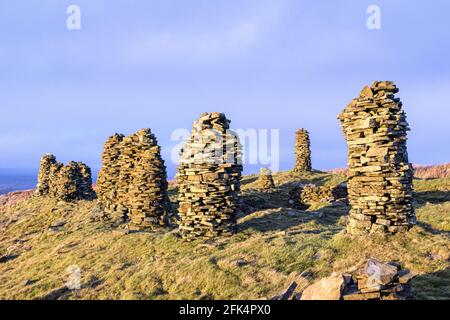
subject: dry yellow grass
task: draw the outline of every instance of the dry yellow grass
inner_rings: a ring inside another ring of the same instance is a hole
[[[299,282],[299,292],[315,279],[328,275],[334,271],[344,272],[360,264],[369,257],[385,260],[397,260],[405,267],[422,273],[413,283],[419,298],[434,299],[450,299],[450,273],[449,269],[450,247],[450,179],[416,180],[418,226],[406,234],[391,236],[352,237],[344,233],[343,220],[348,208],[344,205],[320,205],[312,211],[301,211],[287,208],[288,191],[298,182],[311,182],[321,184],[336,183],[344,179],[342,175],[318,173],[302,176],[284,172],[273,175],[278,189],[270,193],[260,193],[253,189],[256,176],[248,176],[244,178],[242,197],[248,211],[239,217],[239,233],[229,238],[187,243],[177,238],[174,232],[135,233],[119,236],[109,222],[92,222],[90,218],[95,202],[63,203],[48,199],[31,199],[9,207],[0,207],[0,254],[9,254],[10,260],[0,264],[0,298],[7,299],[267,299],[281,292],[293,281]],[[80,267],[82,287],[78,290],[67,290],[68,268],[74,265]],[[64,225],[52,231],[49,227],[61,220]],[[176,189],[172,189],[171,194],[174,201]]]

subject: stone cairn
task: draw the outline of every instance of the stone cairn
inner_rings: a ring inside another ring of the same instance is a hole
[[[91,170],[88,166],[81,162],[75,162],[71,161],[67,165],[57,162],[55,156],[50,154],[45,154],[40,161],[40,167],[38,177],[38,181],[35,192],[35,196],[46,196],[65,201],[86,200],[91,200],[95,198],[95,193],[92,187],[92,181]]]
[[[305,185],[294,189],[290,192],[289,203],[296,208],[301,209],[305,209],[309,208],[312,204],[319,203],[323,203],[332,204],[336,201],[341,201],[342,203],[346,203],[348,194],[347,189],[347,183],[339,183],[341,184],[330,186],[317,186],[313,184]]]
[[[257,182],[257,189],[263,191],[267,190],[271,190],[275,188],[275,184],[273,178],[271,170],[267,168],[262,168],[260,171]]]
[[[36,186],[35,195],[38,196],[47,196],[52,194],[55,190],[51,183],[54,181],[55,172],[59,171],[61,164],[56,161],[56,157],[51,154],[46,154],[41,158],[40,162],[40,166],[38,176],[38,181]]]
[[[204,113],[194,123],[191,135],[182,149],[180,155],[180,161],[177,176],[177,182],[179,189],[179,232],[182,237],[189,241],[197,237],[210,238],[221,235],[229,235],[235,231],[236,215],[238,204],[238,193],[240,189],[240,180],[242,171],[241,156],[241,148],[238,137],[229,128],[230,122],[223,113],[214,112],[210,113]]]
[[[109,137],[104,146],[104,150],[102,156],[102,165],[97,180],[97,194],[99,198],[102,209],[104,209],[99,212],[105,214],[100,218],[109,219],[113,218],[115,214],[122,217],[126,214],[126,209],[124,213],[118,207],[118,198],[117,194],[120,171],[119,156],[120,158],[120,144],[123,140],[124,136],[119,134],[112,135],[114,136]]]
[[[380,82],[376,81],[369,87],[365,87],[358,98],[353,100],[338,117],[341,123],[348,145],[348,181],[349,199],[351,207],[347,231],[352,234],[365,234],[373,232],[383,232],[394,233],[408,231],[415,223],[415,213],[412,205],[413,195],[412,181],[413,177],[413,170],[408,158],[406,143],[407,138],[406,133],[409,128],[401,101],[393,95],[399,91],[393,82]]]
[[[301,129],[296,132],[295,154],[296,162],[294,172],[298,172],[302,173],[307,172],[311,172],[312,170],[311,159],[310,140],[308,131],[305,129]]]
[[[104,218],[111,218],[120,220],[124,222],[130,222],[130,229],[145,230],[166,225],[170,207],[166,169],[164,162],[160,155],[160,148],[157,143],[156,137],[151,133],[150,129],[143,129],[134,134],[127,137],[117,134],[109,138],[105,144],[102,159],[102,167],[99,173],[97,184],[99,199],[105,214]]]

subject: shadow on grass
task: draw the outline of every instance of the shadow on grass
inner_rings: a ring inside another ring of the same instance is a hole
[[[79,291],[70,289],[66,286],[53,290],[41,298],[39,299],[42,300],[62,300],[70,298],[73,295],[77,295],[75,294]],[[103,280],[95,278],[92,279],[86,283],[81,285],[80,289],[85,289],[94,288],[102,284]]]
[[[419,207],[424,205],[428,203],[435,204],[439,204],[447,202],[450,202],[450,191],[424,191],[420,192],[415,192],[415,197],[416,201],[419,206]]]
[[[450,268],[432,273],[420,275],[413,279],[411,283],[414,290],[416,294],[416,299],[425,300],[450,300]]]
[[[267,191],[263,191],[255,189],[247,189],[242,191],[241,196],[241,204],[240,208],[242,213],[238,215],[238,219],[245,220],[237,226],[239,230],[243,230],[252,228],[261,232],[274,231],[284,231],[314,220],[317,224],[329,227],[335,226],[341,217],[348,214],[349,207],[344,204],[333,205],[329,203],[325,204],[322,208],[308,211],[295,208],[289,202],[292,191],[298,189],[300,185],[313,184],[317,186],[321,186],[325,184],[329,177],[325,176],[314,177],[306,177],[299,174],[294,181],[284,182],[272,190]],[[320,228],[317,233],[324,232]],[[254,217],[249,217],[253,214],[258,214]]]
[[[314,221],[317,225],[325,227],[325,230],[322,228],[318,228],[314,230],[295,230],[295,233],[319,234],[326,231],[333,230],[338,232],[342,229],[338,224],[339,219],[343,216],[348,214],[348,206],[336,206],[330,205],[314,211],[305,211],[282,207],[278,207],[271,209],[267,209],[267,213],[262,210],[261,215],[253,218],[249,217],[237,225],[240,232],[247,229],[253,229],[260,232],[277,231],[286,231],[290,229],[295,229],[303,224],[304,224]]]
[[[450,237],[450,233],[449,231],[439,230],[434,228],[431,224],[421,221],[417,221],[416,225],[422,227],[425,231],[434,235],[441,234],[439,235],[444,235],[448,237]]]
[[[273,209],[284,207],[289,207],[290,193],[301,185],[312,184],[319,186],[323,185],[328,180],[326,176],[306,178],[301,175],[299,175],[297,179],[293,181],[283,183],[271,190],[266,191],[262,191],[255,188],[242,190],[240,195],[241,203],[241,209],[244,213],[244,216],[260,210]]]

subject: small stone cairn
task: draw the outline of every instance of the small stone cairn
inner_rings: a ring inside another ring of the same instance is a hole
[[[55,156],[51,154],[46,154],[41,158],[38,176],[38,181],[35,192],[35,196],[42,197],[52,197],[64,201],[91,200],[95,198],[95,193],[92,187],[92,179],[91,170],[88,166],[81,162],[75,162],[71,161],[67,165],[57,162]]]
[[[241,157],[241,148],[237,135],[229,129],[230,122],[222,112],[202,113],[199,119],[194,122],[192,132],[181,151],[177,177],[177,182],[179,189],[179,235],[188,241],[198,238],[210,238],[223,235],[229,235],[235,231],[236,215],[238,204],[238,194],[240,190],[240,182],[242,170]]]
[[[358,235],[376,232],[387,233],[405,232],[413,226],[416,220],[413,205],[413,189],[412,184],[413,170],[408,158],[406,142],[407,138],[406,134],[409,128],[401,101],[394,95],[399,91],[394,83],[389,81],[382,82],[376,81],[369,87],[365,87],[358,98],[354,99],[338,117],[341,123],[348,145],[348,181],[349,199],[351,207],[347,229],[348,233]]]
[[[299,209],[305,209],[309,208],[312,204],[321,203],[333,204],[336,201],[341,201],[342,203],[346,203],[348,194],[347,189],[347,183],[340,183],[340,184],[329,186],[318,186],[311,184],[305,185],[298,188],[293,189],[290,194],[289,201],[290,204]]]
[[[273,178],[271,170],[267,168],[262,168],[260,171],[257,182],[257,189],[261,191],[269,191],[274,189],[275,188],[275,184]]]
[[[293,171],[301,173],[312,172],[311,156],[310,143],[309,132],[305,129],[301,129],[296,132],[295,152],[296,162],[295,167]]]
[[[117,134],[109,138],[105,144],[102,159],[102,168],[99,174],[97,185],[99,200],[105,212],[104,218],[112,218],[125,222],[129,222],[129,229],[144,230],[158,228],[167,224],[168,215],[170,211],[170,204],[168,196],[168,187],[166,169],[164,162],[160,155],[160,148],[157,143],[156,137],[151,133],[150,129],[143,129],[127,137]]]

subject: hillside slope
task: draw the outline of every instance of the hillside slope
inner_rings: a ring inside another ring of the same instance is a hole
[[[288,193],[297,183],[334,184],[344,180],[343,175],[318,173],[301,176],[286,171],[274,175],[277,189],[270,193],[261,193],[254,189],[256,176],[244,177],[242,196],[245,213],[241,214],[238,221],[239,231],[235,236],[207,241],[184,242],[177,237],[174,229],[164,232],[122,234],[108,222],[92,222],[91,215],[96,202],[63,203],[48,199],[21,199],[16,204],[0,205],[0,255],[5,260],[0,263],[0,299],[268,299],[282,291],[293,281],[299,283],[299,293],[315,279],[337,272],[345,272],[363,263],[366,258],[400,261],[404,267],[422,273],[413,282],[419,298],[434,299],[450,299],[450,178],[416,181],[418,225],[406,234],[391,236],[352,237],[344,233],[345,215],[349,207],[342,203],[319,203],[304,211],[288,208]],[[74,267],[81,271],[81,289],[69,290],[65,285]],[[171,196],[175,211],[176,189],[171,186]]]

